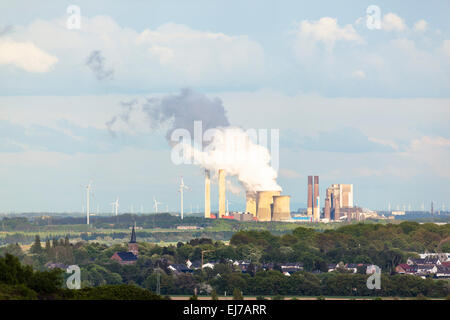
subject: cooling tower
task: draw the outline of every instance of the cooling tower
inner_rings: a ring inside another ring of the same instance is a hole
[[[247,191],[246,194],[246,212],[247,212],[251,213],[255,218],[256,216],[256,194],[255,192]]]
[[[257,192],[257,197],[256,202],[257,214],[256,214],[258,221],[271,221],[272,217],[272,210],[271,206],[273,203],[273,196],[278,196],[280,195],[280,191],[261,191]]]
[[[273,208],[272,221],[278,221],[289,220],[291,219],[290,210],[290,196],[273,196]]]
[[[205,170],[205,206],[204,210],[205,218],[209,218],[211,217],[210,206],[210,172],[209,170]]]
[[[308,187],[307,204],[307,214],[308,216],[312,216],[313,200],[313,195],[312,193],[313,189],[312,180],[312,176],[308,176]]]
[[[225,215],[226,205],[226,181],[225,176],[226,178],[226,173],[224,169],[219,169],[219,178],[218,176],[219,184],[219,212],[218,217],[221,218]]]

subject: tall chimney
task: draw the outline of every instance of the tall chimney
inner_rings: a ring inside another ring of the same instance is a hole
[[[320,210],[319,191],[319,178],[318,176],[314,176],[314,198],[313,213],[314,221],[319,221],[320,219]]]
[[[225,179],[226,173],[224,169],[219,169],[219,178],[218,176],[219,184],[219,218],[221,218],[225,215],[226,205],[226,181]]]
[[[324,214],[324,218],[329,220],[330,222],[331,218],[331,190],[328,188],[327,187],[326,194],[325,203]]]
[[[308,216],[312,216],[313,200],[313,196],[312,192],[313,188],[312,183],[312,176],[308,176],[308,187],[307,204],[307,214]]]
[[[209,218],[211,217],[210,204],[210,172],[209,170],[205,170],[205,205],[204,210],[205,218]]]

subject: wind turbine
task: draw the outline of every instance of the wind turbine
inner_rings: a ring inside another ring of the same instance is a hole
[[[155,213],[158,213],[158,204],[162,204],[162,203],[157,201],[155,197],[153,197],[154,205]]]
[[[190,189],[184,184],[183,177],[181,177],[181,182],[179,188],[180,196],[180,200],[181,212],[180,210],[181,216],[182,221],[184,216],[183,209],[183,195],[184,189],[188,189],[186,190]]]
[[[118,197],[117,197],[115,202],[112,202],[111,204],[113,208],[113,212],[115,212],[115,216],[118,216],[119,199]]]
[[[87,225],[91,224],[90,223],[90,191],[92,186],[92,180],[90,180],[88,185],[86,187],[86,209]]]

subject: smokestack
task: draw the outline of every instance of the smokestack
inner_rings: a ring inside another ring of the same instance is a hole
[[[315,222],[319,222],[320,220],[320,198],[318,195],[315,202],[314,210],[314,214],[313,219]]]
[[[290,196],[273,196],[273,212],[272,221],[278,221],[289,220],[291,219],[290,210]]]
[[[209,218],[211,217],[210,204],[210,172],[209,170],[205,170],[205,206],[204,210],[205,218]]]
[[[219,215],[218,213],[219,218],[223,218],[221,217],[225,215],[226,206],[225,208],[226,202],[226,179],[225,181],[226,174],[225,170],[221,169],[220,168],[218,172],[219,174],[219,178],[218,176],[219,184]]]
[[[307,204],[307,214],[308,216],[312,216],[313,200],[313,196],[312,192],[313,188],[312,183],[312,176],[308,176],[308,187]]]
[[[326,194],[325,204],[324,213],[324,218],[329,220],[330,222],[331,218],[331,190],[328,188],[327,187]]]
[[[318,176],[314,176],[314,200],[313,211],[314,221],[319,221],[320,219],[320,202],[317,201],[321,200],[319,198],[319,178]]]
[[[273,196],[278,196],[280,195],[280,191],[261,191],[257,192],[257,199],[256,203],[257,211],[257,215],[258,221],[271,221],[272,219],[272,209],[271,205],[273,204]]]
[[[251,213],[255,218],[256,216],[256,193],[249,191],[247,191],[246,194],[246,212],[247,212]]]

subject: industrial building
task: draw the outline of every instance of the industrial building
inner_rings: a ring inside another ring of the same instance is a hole
[[[313,186],[313,176],[308,176],[308,196],[307,201],[308,205],[307,210],[307,216],[313,217],[312,218],[312,220],[316,222],[320,221],[320,207],[319,184],[319,176],[314,176],[314,189]]]
[[[226,207],[226,171],[221,168],[218,172],[219,202],[219,210],[217,218],[235,219],[241,221],[249,221],[253,220],[262,221],[287,221],[291,219],[290,204],[290,196],[285,195],[281,195],[281,191],[274,190],[250,191],[246,191],[246,208],[245,213],[234,213],[227,216]],[[205,169],[205,218],[212,218],[215,216],[211,214],[210,197],[211,192],[210,187],[210,171]]]
[[[353,184],[333,184],[328,188],[326,190],[326,194],[324,212],[324,218],[330,221],[337,221],[341,220],[345,217],[348,221],[353,220],[361,220],[362,214],[362,209],[354,206],[353,199],[354,199],[353,192]]]

